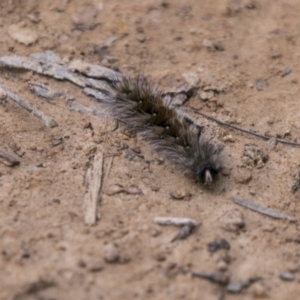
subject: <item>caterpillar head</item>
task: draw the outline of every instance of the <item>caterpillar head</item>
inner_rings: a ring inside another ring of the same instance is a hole
[[[196,174],[197,176],[200,180],[202,182],[206,185],[209,186],[213,184],[216,181],[220,168],[210,163],[206,163],[200,167]]]

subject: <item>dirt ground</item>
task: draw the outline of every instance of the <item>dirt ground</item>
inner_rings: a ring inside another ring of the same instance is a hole
[[[11,167],[0,163],[0,299],[58,299],[192,299],[298,299],[300,292],[300,235],[298,223],[273,219],[237,205],[231,200],[234,196],[249,200],[298,219],[300,192],[291,190],[300,168],[300,148],[273,143],[220,126],[217,137],[224,145],[224,164],[226,168],[213,190],[209,190],[183,175],[140,139],[128,136],[123,125],[112,120],[68,110],[63,96],[48,102],[42,100],[29,90],[32,83],[43,83],[58,91],[67,91],[77,102],[87,105],[98,105],[95,100],[84,95],[79,87],[65,81],[59,81],[29,72],[1,69],[0,83],[24,98],[58,121],[59,127],[49,129],[43,122],[8,99],[0,100],[0,143],[2,149],[17,156],[21,162],[19,166]],[[135,74],[142,72],[167,91],[185,84],[198,85],[197,94],[185,104],[231,124],[271,136],[300,142],[299,94],[300,54],[300,0],[238,1],[180,0],[109,1],[89,0],[2,0],[0,4],[0,55],[25,55],[52,50],[67,62],[76,59]],[[114,157],[99,208],[100,215],[96,226],[84,225],[83,201],[86,191],[84,180],[87,167],[95,152],[104,152],[105,170],[110,156]],[[160,216],[193,218],[199,225],[187,239],[170,242],[180,229],[173,226],[159,226],[152,220]],[[229,273],[231,285],[228,292],[222,285],[191,276],[192,272],[214,273],[218,271]],[[244,155],[246,145],[254,145],[263,159],[257,160]],[[207,244],[222,239],[226,239],[225,248],[214,252]],[[171,193],[183,194],[183,200],[173,200]],[[131,192],[114,192],[117,184]]]

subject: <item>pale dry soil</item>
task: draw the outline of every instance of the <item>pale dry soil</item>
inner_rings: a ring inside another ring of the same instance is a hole
[[[254,276],[263,278],[237,295],[226,293],[225,299],[298,299],[300,292],[300,252],[298,223],[272,219],[236,205],[231,198],[237,196],[300,219],[299,192],[290,192],[300,167],[300,148],[278,144],[275,148],[263,140],[218,126],[217,137],[224,145],[224,164],[227,168],[214,189],[208,190],[193,180],[184,176],[138,137],[129,136],[123,124],[116,121],[68,110],[64,95],[47,102],[30,92],[31,83],[43,83],[58,91],[63,91],[84,105],[98,105],[95,100],[84,95],[79,87],[64,81],[58,81],[29,72],[1,69],[0,84],[26,99],[56,120],[60,126],[52,129],[8,99],[0,100],[0,143],[2,149],[17,156],[21,162],[19,166],[10,167],[0,163],[0,299],[219,299],[223,286],[190,276],[192,272],[213,272],[226,269],[232,282],[243,283]],[[300,2],[296,0],[237,1],[215,0],[160,1],[39,0],[2,0],[0,4],[0,55],[28,55],[49,50],[55,51],[67,62],[76,59],[109,67],[127,73],[147,75],[164,90],[170,90],[187,83],[199,86],[195,96],[186,104],[232,124],[265,134],[300,142],[299,122],[300,26]],[[85,226],[82,206],[85,193],[84,179],[87,168],[94,154],[102,151],[105,155],[104,170],[110,156],[115,155],[99,208],[99,220],[95,226]],[[157,216],[185,217],[195,219],[199,225],[187,239],[170,242],[179,229],[172,226],[161,227],[152,221]],[[242,158],[245,144],[254,144],[268,156],[268,162],[255,166]],[[207,244],[223,237],[230,245],[230,250],[209,251]],[[131,193],[112,193],[116,185],[133,188]],[[175,200],[169,195],[173,192],[192,194],[182,200]],[[289,272],[293,280],[285,281],[280,278],[280,272]],[[234,222],[243,220],[244,229],[234,228]],[[214,87],[212,92],[204,91],[206,87]],[[63,142],[55,146],[57,139]]]

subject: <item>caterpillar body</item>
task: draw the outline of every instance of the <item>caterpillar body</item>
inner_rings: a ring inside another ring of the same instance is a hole
[[[191,173],[203,183],[210,186],[216,179],[221,167],[220,149],[202,134],[203,127],[196,124],[186,117],[181,115],[174,109],[164,102],[161,91],[143,76],[139,76],[135,78],[125,76],[120,79],[111,82],[111,85],[115,91],[114,95],[109,95],[100,101],[108,108],[111,115],[117,119],[125,123],[130,131],[136,133],[140,133],[144,139],[153,145],[154,149],[177,166],[181,168],[185,173]]]

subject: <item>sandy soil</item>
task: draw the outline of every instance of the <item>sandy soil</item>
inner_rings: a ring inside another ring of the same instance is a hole
[[[52,129],[46,127],[43,122],[7,99],[0,102],[0,142],[2,149],[18,156],[21,161],[20,166],[10,167],[0,163],[0,299],[221,299],[223,286],[190,276],[193,271],[209,273],[227,270],[231,281],[238,286],[256,277],[263,277],[236,295],[226,292],[225,299],[298,299],[300,292],[300,256],[298,223],[272,219],[239,206],[231,200],[234,195],[298,218],[300,191],[290,192],[300,167],[300,148],[279,144],[275,147],[263,140],[222,127],[217,137],[224,143],[224,163],[227,168],[213,191],[209,191],[181,174],[140,139],[127,137],[125,127],[113,120],[69,111],[64,97],[57,97],[49,104],[30,92],[31,83],[44,83],[59,91],[66,91],[79,102],[88,105],[95,105],[95,100],[84,95],[81,89],[64,80],[60,82],[32,73],[1,69],[0,84],[19,94],[56,120],[60,126]],[[23,55],[52,50],[68,61],[78,59],[116,69],[122,72],[144,73],[168,91],[185,83],[200,85],[197,95],[186,104],[232,124],[261,133],[300,142],[299,124],[300,21],[300,2],[296,0],[239,1],[159,0],[132,1],[54,0],[3,0],[0,4],[0,55]],[[93,227],[85,226],[82,205],[85,193],[84,180],[87,167],[95,151],[115,156],[100,205],[100,219]],[[178,231],[177,227],[156,225],[152,220],[159,216],[186,217],[194,219],[200,224],[187,239],[170,242]],[[247,144],[254,144],[269,158],[258,163],[242,155]],[[222,238],[227,240],[231,247],[211,253],[207,244]],[[110,191],[117,184],[127,188],[135,186],[134,192],[114,194]],[[182,200],[174,200],[169,193],[192,194]],[[86,126],[90,121],[93,128]]]

